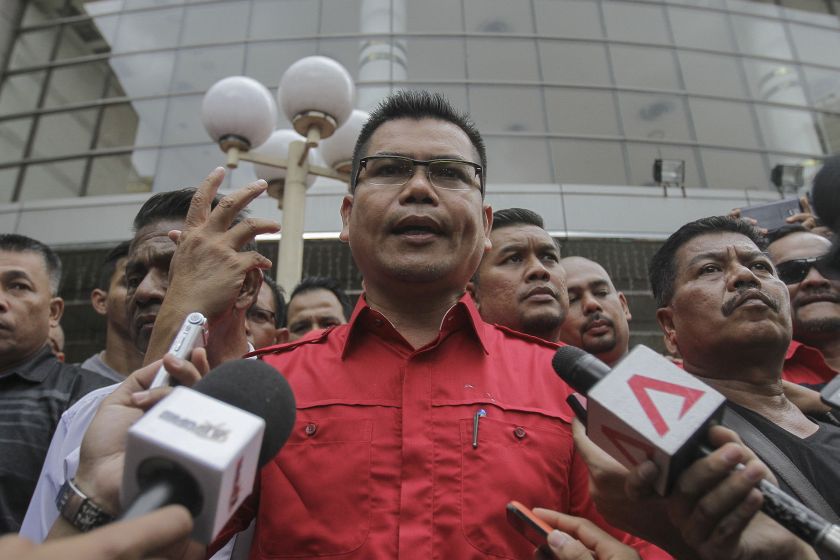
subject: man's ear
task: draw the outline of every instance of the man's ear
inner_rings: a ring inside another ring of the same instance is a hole
[[[628,322],[633,319],[625,296],[622,292],[618,292],[618,297],[620,301],[625,317]]]
[[[656,314],[657,321],[664,334],[667,343],[678,349],[676,331],[673,320],[673,310],[668,306],[657,309]]]
[[[91,305],[97,313],[104,316],[107,315],[107,300],[108,292],[98,288],[96,288],[91,292],[90,297]]]
[[[259,269],[252,269],[247,272],[241,289],[235,301],[235,308],[245,311],[255,304],[261,287],[263,282],[263,272]]]
[[[340,210],[340,213],[342,221],[342,229],[340,233],[339,239],[345,243],[349,242],[349,223],[354,200],[354,195],[348,194],[344,196]]]
[[[480,302],[477,293],[475,282],[471,279],[466,286],[466,290],[470,295],[478,308],[480,308]]]
[[[54,327],[58,325],[63,314],[64,308],[64,300],[60,297],[53,297],[50,301],[50,326]]]
[[[483,208],[484,234],[485,232],[485,243],[484,252],[485,254],[490,251],[492,247],[492,243],[490,239],[490,233],[492,230],[493,216],[493,212],[492,208],[489,204],[485,204]]]
[[[290,332],[288,328],[282,327],[277,329],[276,328],[275,341],[276,344],[282,344],[288,342],[290,337]]]

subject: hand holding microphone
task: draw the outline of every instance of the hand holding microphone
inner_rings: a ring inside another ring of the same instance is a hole
[[[593,441],[629,469],[640,465],[633,473],[653,483],[657,493],[665,496],[676,481],[694,477],[694,485],[708,490],[721,480],[701,471],[720,460],[723,451],[716,451],[697,469],[696,457],[709,453],[706,438],[709,425],[719,414],[723,398],[712,389],[649,349],[639,346],[612,370],[597,359],[574,347],[562,347],[552,361],[556,371],[574,388],[589,395],[588,432]],[[837,535],[837,529],[765,480],[758,481],[760,468],[750,466],[739,477],[755,478],[747,490],[757,483],[762,492],[765,511],[788,528],[814,545],[829,558],[840,558]],[[595,483],[604,472],[616,473],[613,465],[603,463],[591,469]],[[716,476],[728,475],[738,463],[737,459],[722,471],[718,467]],[[729,530],[739,525],[734,521],[729,521]],[[657,542],[651,535],[639,535]],[[586,442],[581,447],[585,457]],[[656,466],[645,462],[650,458]],[[666,516],[662,519],[667,524],[670,520]],[[623,511],[624,517],[629,517],[629,512]]]

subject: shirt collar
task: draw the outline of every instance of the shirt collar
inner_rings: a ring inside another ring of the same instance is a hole
[[[44,381],[49,373],[49,368],[41,367],[43,363],[51,358],[55,360],[54,356],[49,345],[45,345],[41,350],[37,352],[28,360],[15,367],[0,372],[0,377],[6,377],[15,374],[24,379],[36,383],[40,383]]]
[[[473,333],[485,354],[489,354],[485,331],[486,324],[482,319],[471,297],[465,293],[456,304],[449,309],[443,319],[439,331],[439,340],[451,333],[461,329],[466,329]],[[346,357],[358,336],[364,332],[370,332],[380,328],[384,325],[390,326],[391,335],[385,334],[386,337],[402,339],[397,331],[386,317],[366,304],[365,293],[359,297],[348,324],[348,333],[342,348],[342,360]]]

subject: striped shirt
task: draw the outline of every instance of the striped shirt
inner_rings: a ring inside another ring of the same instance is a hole
[[[10,369],[0,372],[0,534],[18,531],[37,481],[53,433],[63,412],[79,398],[92,390],[112,384],[111,380],[75,365],[63,364],[56,359],[46,345],[42,350],[26,362]]]

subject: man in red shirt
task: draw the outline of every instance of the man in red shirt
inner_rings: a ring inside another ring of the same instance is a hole
[[[787,286],[790,297],[793,328],[793,338],[786,354],[783,378],[789,381],[819,389],[840,371],[840,274],[826,266],[824,258],[831,246],[831,242],[824,237],[810,232],[799,226],[787,226],[771,237],[768,252],[778,270],[779,277]]]

